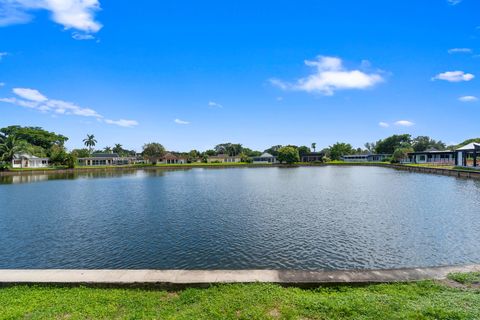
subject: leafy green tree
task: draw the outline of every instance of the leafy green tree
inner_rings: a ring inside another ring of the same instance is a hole
[[[393,135],[377,142],[376,145],[375,151],[378,153],[385,154],[393,154],[394,151],[399,148],[406,148],[411,147],[412,139],[410,134],[403,134],[399,135]]]
[[[311,153],[310,147],[309,149],[307,146],[301,146],[297,148],[300,156],[301,156]]]
[[[374,153],[376,149],[376,144],[375,142],[371,142],[371,143],[368,142],[364,145],[366,149],[369,153]]]
[[[16,153],[28,152],[31,147],[31,145],[25,141],[17,139],[18,138],[14,135],[7,136],[3,135],[0,141],[0,160],[10,162],[13,158]]]
[[[224,143],[217,145],[214,149],[216,152],[216,154],[226,154],[230,156],[236,156],[240,154],[243,150],[243,148],[241,144],[226,143]]]
[[[286,162],[284,163],[291,164],[300,161],[298,149],[295,148],[291,146],[286,146],[278,149],[278,153],[277,158],[280,162],[281,163]]]
[[[211,150],[206,150],[204,153],[204,155],[208,156],[206,157],[211,156],[215,156],[217,154],[215,150],[213,150],[209,149]]]
[[[418,136],[412,140],[412,146],[415,152],[420,152],[429,149],[433,148],[437,150],[445,150],[447,145],[443,142],[439,140],[438,141],[430,138],[431,137],[425,136]]]
[[[200,156],[200,152],[196,150],[192,150],[188,153],[187,158],[187,162],[190,163],[197,162],[197,161]]]
[[[118,144],[115,144],[112,150],[113,152],[118,154],[121,155],[124,153],[124,149],[123,149],[121,144],[117,143]]]
[[[240,156],[241,160],[241,162],[247,163],[251,163],[252,161],[251,157],[250,157],[246,154],[242,152],[239,156]]]
[[[316,152],[316,143],[315,142],[311,144],[311,148],[313,149],[313,152]]]
[[[158,143],[148,143],[143,146],[143,156],[149,159],[152,164],[156,164],[158,160],[164,156],[166,152],[165,149],[162,144]]]
[[[103,151],[105,153],[111,153],[112,152],[112,148],[108,146],[104,148]]]
[[[87,134],[87,138],[83,140],[85,146],[89,149],[90,153],[92,153],[93,149],[95,146],[97,142],[94,135],[92,134]]]
[[[413,152],[414,150],[413,148],[409,147],[400,147],[395,150],[392,155],[392,159],[391,162],[394,163],[398,163],[402,161],[404,159],[408,157],[408,153]]]
[[[78,159],[77,158],[75,154],[76,153],[69,153],[66,158],[65,161],[65,166],[66,164],[67,168],[72,169],[76,167]]]
[[[63,146],[54,146],[51,148],[50,155],[50,162],[55,165],[62,165],[66,164],[68,156],[68,154]]]
[[[0,129],[0,132],[5,136],[15,136],[16,140],[18,141],[22,140],[27,142],[28,144],[41,147],[45,150],[49,150],[52,146],[57,145],[63,146],[68,139],[68,138],[62,135],[47,131],[39,127],[23,127],[16,125],[14,126],[10,126]]]
[[[259,156],[263,153],[262,152],[253,150],[252,149],[246,148],[244,146],[243,150],[243,153],[250,157],[254,157]]]
[[[73,154],[78,158],[86,158],[91,156],[89,149],[84,148],[82,149],[74,149],[70,152]]]
[[[338,142],[333,145],[329,147],[329,158],[332,160],[341,160],[341,158],[345,155],[349,155],[355,153],[355,151],[351,145],[347,143],[342,143]]]
[[[268,153],[274,156],[278,156],[278,151],[281,147],[282,149],[282,145],[277,145],[273,146],[268,149],[264,150],[265,153]]]

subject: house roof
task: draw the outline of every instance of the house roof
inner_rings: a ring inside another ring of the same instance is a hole
[[[91,157],[96,158],[117,158],[120,156],[116,153],[95,153],[91,155],[93,156]]]
[[[264,153],[258,157],[255,158],[274,158],[274,156],[269,153],[266,152]]]
[[[480,150],[480,143],[478,143],[472,142],[460,148],[456,149],[457,151],[474,150]]]
[[[42,158],[32,155],[25,153],[16,153],[18,154],[14,154],[13,158],[15,159],[19,159],[23,158],[30,159],[44,160],[48,160],[48,158]]]

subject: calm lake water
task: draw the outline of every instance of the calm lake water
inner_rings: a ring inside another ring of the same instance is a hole
[[[144,268],[167,269],[235,269],[259,268],[288,269],[319,269],[388,268],[444,265],[480,262],[480,182],[449,177],[404,172],[386,168],[370,167],[304,167],[300,168],[256,168],[137,171],[121,173],[103,173],[71,175],[43,175],[16,177],[0,177],[0,268]]]

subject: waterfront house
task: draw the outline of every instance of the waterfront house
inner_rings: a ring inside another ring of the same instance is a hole
[[[21,153],[17,154],[14,154],[11,165],[12,165],[12,168],[45,168],[49,166],[49,159],[47,158],[42,158],[27,154],[28,153]]]
[[[321,162],[323,161],[324,153],[320,152],[311,152],[306,154],[300,155],[300,161],[303,162]]]
[[[78,163],[79,166],[108,166],[123,165],[127,165],[132,164],[136,162],[136,157],[121,157],[116,153],[94,153],[91,157],[79,158]]]
[[[183,164],[187,162],[185,158],[177,156],[171,153],[167,153],[161,158],[159,163],[166,164]]]
[[[207,158],[207,162],[210,163],[237,163],[241,162],[241,157],[239,156],[231,156],[223,154],[221,154],[214,156],[210,156]]]
[[[272,164],[277,163],[277,158],[274,156],[268,153],[263,153],[263,154],[257,157],[252,157],[253,163],[257,163]]]
[[[455,150],[456,158],[455,165],[459,166],[468,167],[475,167],[479,166],[478,159],[477,161],[477,156],[480,155],[480,143],[477,143],[473,142],[471,143],[466,145],[462,147]]]
[[[343,161],[348,162],[380,162],[388,160],[391,156],[390,154],[375,154],[367,153],[369,154],[364,154],[344,155],[342,158]]]
[[[448,165],[455,165],[455,152],[448,150],[438,150],[434,148],[431,148],[424,151],[408,153],[408,157],[402,163],[427,164]]]

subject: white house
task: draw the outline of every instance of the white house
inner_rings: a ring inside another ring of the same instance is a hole
[[[49,166],[49,159],[47,158],[41,158],[25,153],[19,153],[21,154],[16,154],[13,156],[12,163],[12,168],[45,168]]]
[[[462,147],[455,150],[456,156],[456,165],[465,167],[470,166],[477,167],[478,165],[477,156],[480,155],[480,143],[477,143],[473,142],[471,143],[466,145]]]

